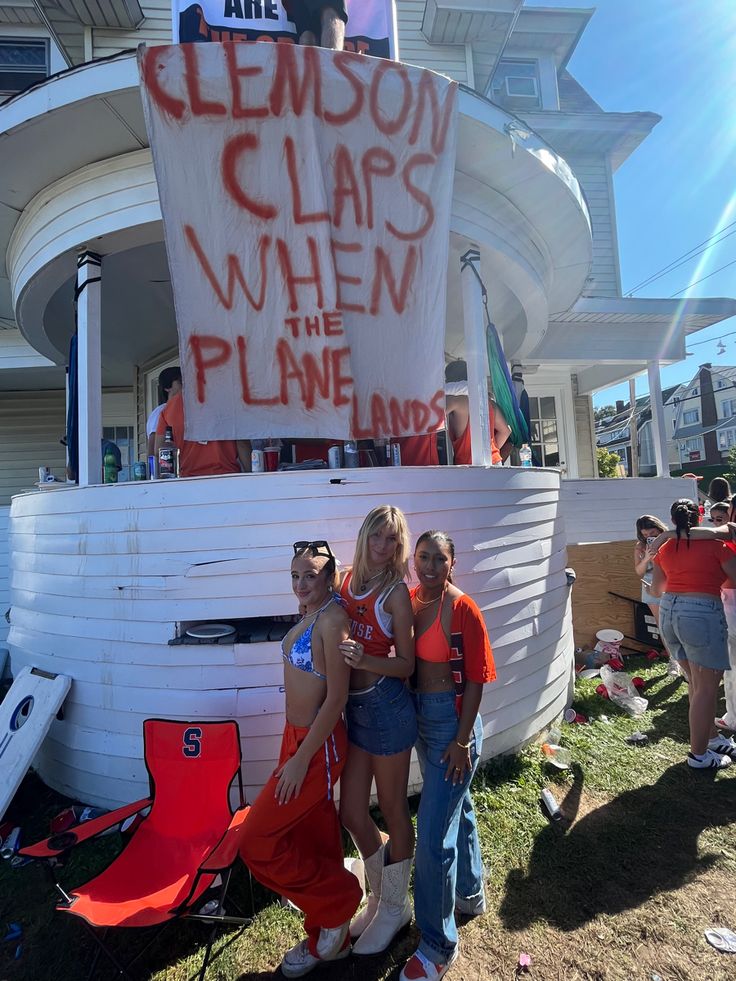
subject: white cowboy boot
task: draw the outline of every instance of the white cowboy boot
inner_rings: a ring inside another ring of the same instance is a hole
[[[360,936],[370,923],[375,914],[381,894],[381,886],[384,863],[385,843],[383,843],[379,849],[371,855],[364,859],[364,867],[370,890],[365,907],[354,917],[350,925],[350,937],[355,938]]]
[[[353,953],[361,955],[371,955],[384,951],[398,931],[412,920],[412,908],[408,898],[408,891],[412,862],[412,858],[383,866],[380,897],[376,913],[353,947]]]

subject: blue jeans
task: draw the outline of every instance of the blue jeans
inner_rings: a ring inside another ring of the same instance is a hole
[[[466,899],[478,899],[483,893],[483,869],[475,815],[469,788],[480,757],[483,733],[481,716],[477,716],[471,738],[470,754],[472,767],[459,784],[444,779],[448,764],[440,760],[449,743],[456,737],[458,720],[454,692],[414,693],[418,727],[417,753],[423,777],[423,787],[418,814],[414,883],[415,918],[421,934],[419,949],[431,962],[446,964],[454,953],[458,940],[454,914],[456,896]]]

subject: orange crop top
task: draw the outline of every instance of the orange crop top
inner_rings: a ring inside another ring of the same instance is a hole
[[[480,684],[495,680],[496,674],[494,659],[481,611],[469,596],[462,594],[453,601],[450,640],[446,637],[441,620],[441,608],[431,626],[420,636],[415,639],[415,654],[418,659],[438,663],[449,662],[455,688],[457,710],[459,715],[462,705],[462,697],[467,680]],[[417,587],[410,592],[413,599],[416,594]]]
[[[378,593],[372,591],[359,595],[354,594],[351,587],[352,577],[352,569],[346,575],[340,588],[340,593],[347,613],[350,619],[350,636],[362,643],[365,653],[372,656],[388,657],[393,645],[392,616],[384,608],[384,604],[396,584],[395,583]]]

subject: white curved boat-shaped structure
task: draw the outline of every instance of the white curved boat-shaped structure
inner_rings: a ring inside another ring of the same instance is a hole
[[[245,780],[250,799],[266,780],[276,761],[283,723],[282,664],[278,642],[170,645],[185,623],[293,614],[295,606],[288,573],[293,540],[328,537],[342,562],[350,561],[358,528],[368,509],[387,500],[406,511],[413,539],[426,528],[439,527],[451,533],[457,548],[457,582],[482,608],[495,651],[499,680],[486,688],[482,705],[485,731],[484,758],[515,748],[543,728],[566,704],[573,662],[573,643],[558,472],[546,470],[462,468],[384,469],[281,473],[50,490],[18,496],[13,500],[10,543],[13,559],[11,645],[14,673],[25,663],[74,678],[62,719],[54,722],[35,765],[44,781],[59,791],[105,807],[146,795],[148,784],[142,758],[142,721],[148,717],[237,719],[241,727]],[[420,777],[415,766],[411,784],[417,789]]]

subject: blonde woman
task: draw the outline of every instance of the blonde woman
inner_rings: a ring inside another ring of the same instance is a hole
[[[409,533],[402,511],[385,504],[372,510],[365,518],[358,535],[353,566],[344,574],[339,591],[350,619],[350,638],[339,646],[352,670],[346,714],[349,744],[348,759],[341,778],[340,821],[350,833],[364,861],[371,894],[365,908],[351,924],[350,935],[358,938],[352,950],[357,954],[375,954],[385,949],[398,931],[412,919],[408,890],[415,839],[406,799],[410,757],[417,734],[415,711],[405,681],[414,671],[413,614],[409,592],[404,580],[408,577]],[[388,829],[387,842],[369,813],[371,784],[375,780],[379,805]]]

